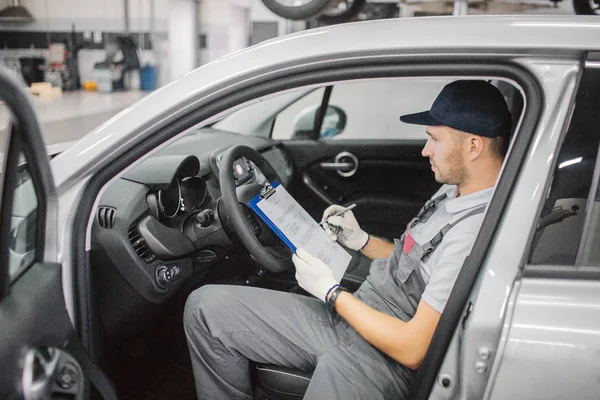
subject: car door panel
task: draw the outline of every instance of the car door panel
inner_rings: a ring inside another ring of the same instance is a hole
[[[564,279],[564,270],[562,276],[555,266],[544,265],[524,273],[534,275],[523,278],[520,283],[513,288],[515,292],[511,314],[511,323],[505,326],[506,345],[499,348],[497,368],[490,392],[490,399],[524,398],[533,399],[545,399],[549,398],[562,399],[569,398],[575,391],[577,399],[596,399],[600,388],[600,382],[597,378],[598,364],[597,356],[600,352],[600,343],[598,339],[599,319],[598,304],[600,300],[600,284],[597,272],[592,268],[584,268],[572,275],[579,274],[579,279]],[[539,383],[545,388],[540,392],[532,390],[532,383]],[[565,371],[565,365],[569,365],[569,371]]]
[[[340,140],[320,141],[306,141],[288,141],[284,143],[294,168],[294,178],[290,187],[290,191],[315,219],[320,219],[323,211],[330,204],[358,204],[353,211],[361,225],[369,233],[389,239],[400,237],[406,225],[428,198],[432,196],[440,185],[435,181],[428,159],[423,157],[421,153],[424,143],[412,141],[344,141]],[[356,171],[352,176],[343,177],[334,170],[323,168],[322,164],[335,162],[336,155],[345,152],[353,154],[359,162]]]
[[[2,339],[0,343],[0,398],[9,398],[24,395],[22,385],[26,366],[24,364],[27,352],[32,350],[43,351],[62,348],[72,333],[71,323],[64,302],[62,287],[61,267],[57,264],[37,263],[30,267],[15,283],[11,288],[10,295],[0,303],[0,327]],[[77,393],[83,388],[82,375],[68,388],[61,388],[56,380],[57,374],[65,368],[65,362],[59,362],[49,372],[35,364],[40,360],[36,360],[33,367],[40,371],[32,371],[32,385],[29,385],[29,390],[35,390],[34,386],[39,386],[47,373],[51,374],[47,393]],[[80,368],[75,364],[75,369]]]
[[[61,265],[57,263],[57,195],[38,120],[28,96],[14,79],[0,68],[0,98],[12,119],[2,173],[0,179],[0,361],[0,399],[40,399],[55,398],[84,399],[87,395],[86,384],[90,376],[104,398],[116,398],[113,388],[100,370],[92,364],[76,334],[65,305]]]

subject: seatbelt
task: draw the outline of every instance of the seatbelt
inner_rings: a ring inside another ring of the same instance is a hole
[[[117,400],[118,398],[116,390],[112,382],[100,368],[93,362],[78,336],[73,332],[68,339],[65,348],[79,363],[85,375],[100,394],[104,400]]]

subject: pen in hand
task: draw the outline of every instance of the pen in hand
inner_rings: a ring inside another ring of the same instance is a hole
[[[356,207],[356,204],[354,203],[349,206],[330,215],[326,218],[320,221],[319,224],[321,226],[331,217],[343,215],[346,212],[351,210]]]

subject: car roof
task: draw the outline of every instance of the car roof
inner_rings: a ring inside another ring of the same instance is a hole
[[[330,47],[329,51],[336,52],[348,45],[353,47],[370,46],[377,48],[399,48],[462,49],[466,48],[479,49],[537,49],[542,48],[565,49],[592,49],[600,50],[600,21],[594,16],[562,15],[472,15],[470,16],[447,16],[386,19],[343,24],[302,31],[297,33],[269,40],[258,45],[285,47],[285,41],[294,41],[297,53],[313,54],[316,48],[300,46],[301,42],[319,41],[322,48]],[[318,39],[308,39],[318,35]]]
[[[111,153],[135,138],[138,134],[132,134],[169,109],[184,112],[192,103],[224,82],[244,82],[246,74],[255,70],[265,70],[278,65],[294,65],[308,58],[315,60],[347,55],[390,54],[478,54],[545,54],[554,57],[564,54],[572,55],[583,50],[600,51],[600,21],[597,17],[574,16],[523,15],[519,16],[471,16],[425,17],[390,19],[352,23],[307,30],[269,40],[214,61],[191,72],[179,79],[156,90],[93,131],[53,161],[55,179],[58,186],[76,174],[85,174],[94,169],[95,164],[109,160]]]

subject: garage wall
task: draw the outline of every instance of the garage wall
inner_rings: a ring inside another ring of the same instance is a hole
[[[95,1],[61,0],[20,0],[21,5],[26,7],[35,18],[34,22],[23,24],[0,22],[0,62],[6,58],[13,59],[23,55],[42,56],[46,57],[48,44],[52,42],[61,43],[69,38],[74,24],[77,43],[83,43],[87,39],[86,47],[79,52],[80,73],[82,80],[93,79],[93,64],[105,60],[104,43],[112,35],[120,34],[125,31],[124,8],[122,0],[99,0]],[[142,49],[139,54],[141,63],[157,65],[158,54],[164,57],[167,50],[168,12],[168,0],[129,0],[129,29]],[[168,69],[162,67],[159,71],[159,84],[169,82]],[[154,3],[154,29],[156,33],[154,40],[150,37],[151,25],[151,3]],[[8,5],[8,1],[0,0],[1,7]]]
[[[252,22],[261,22],[263,23],[268,22],[277,24],[278,35],[282,35],[291,31],[291,27],[292,23],[274,14],[264,6],[260,0],[252,0],[251,18]]]
[[[124,31],[125,27],[124,18],[124,2],[120,0],[26,0],[20,0],[21,5],[26,7],[36,19],[34,22],[26,24],[14,24],[0,23],[0,30],[51,31],[70,31],[71,24],[75,23],[78,30]],[[130,31],[150,31],[150,0],[129,0]],[[167,31],[169,0],[154,0],[155,7],[156,25],[158,31]],[[1,0],[0,4],[5,7],[9,2],[5,0]]]
[[[284,19],[277,16],[267,9],[260,0],[202,0],[200,12],[201,30],[205,33],[206,45],[201,51],[201,64],[207,63],[232,52],[237,51],[259,41],[285,34],[288,30],[288,22]],[[269,27],[267,36],[263,35],[264,31],[257,32],[261,40],[255,40],[253,29],[256,25],[260,27],[265,25]]]
[[[149,63],[159,68],[159,85],[165,84],[199,66],[254,43],[295,30],[302,29],[298,24],[292,24],[270,12],[259,0],[202,0],[197,4],[196,0],[129,0],[129,32],[134,35],[141,48],[140,55],[142,64]],[[14,59],[23,55],[46,56],[49,43],[67,41],[74,25],[78,44],[86,41],[86,48],[79,52],[80,72],[82,80],[93,79],[93,65],[105,59],[104,44],[113,35],[125,32],[124,0],[21,0],[21,4],[31,12],[36,20],[28,24],[0,23],[0,63],[5,57]],[[5,7],[11,0],[0,0],[0,6]],[[151,4],[154,5],[154,19],[152,24]]]
[[[179,78],[197,67],[198,32],[197,21],[195,17],[196,9],[196,2],[189,0],[170,0],[168,13],[169,19],[168,42],[168,52],[165,65],[162,65],[162,69],[168,68],[169,72],[169,81]]]

